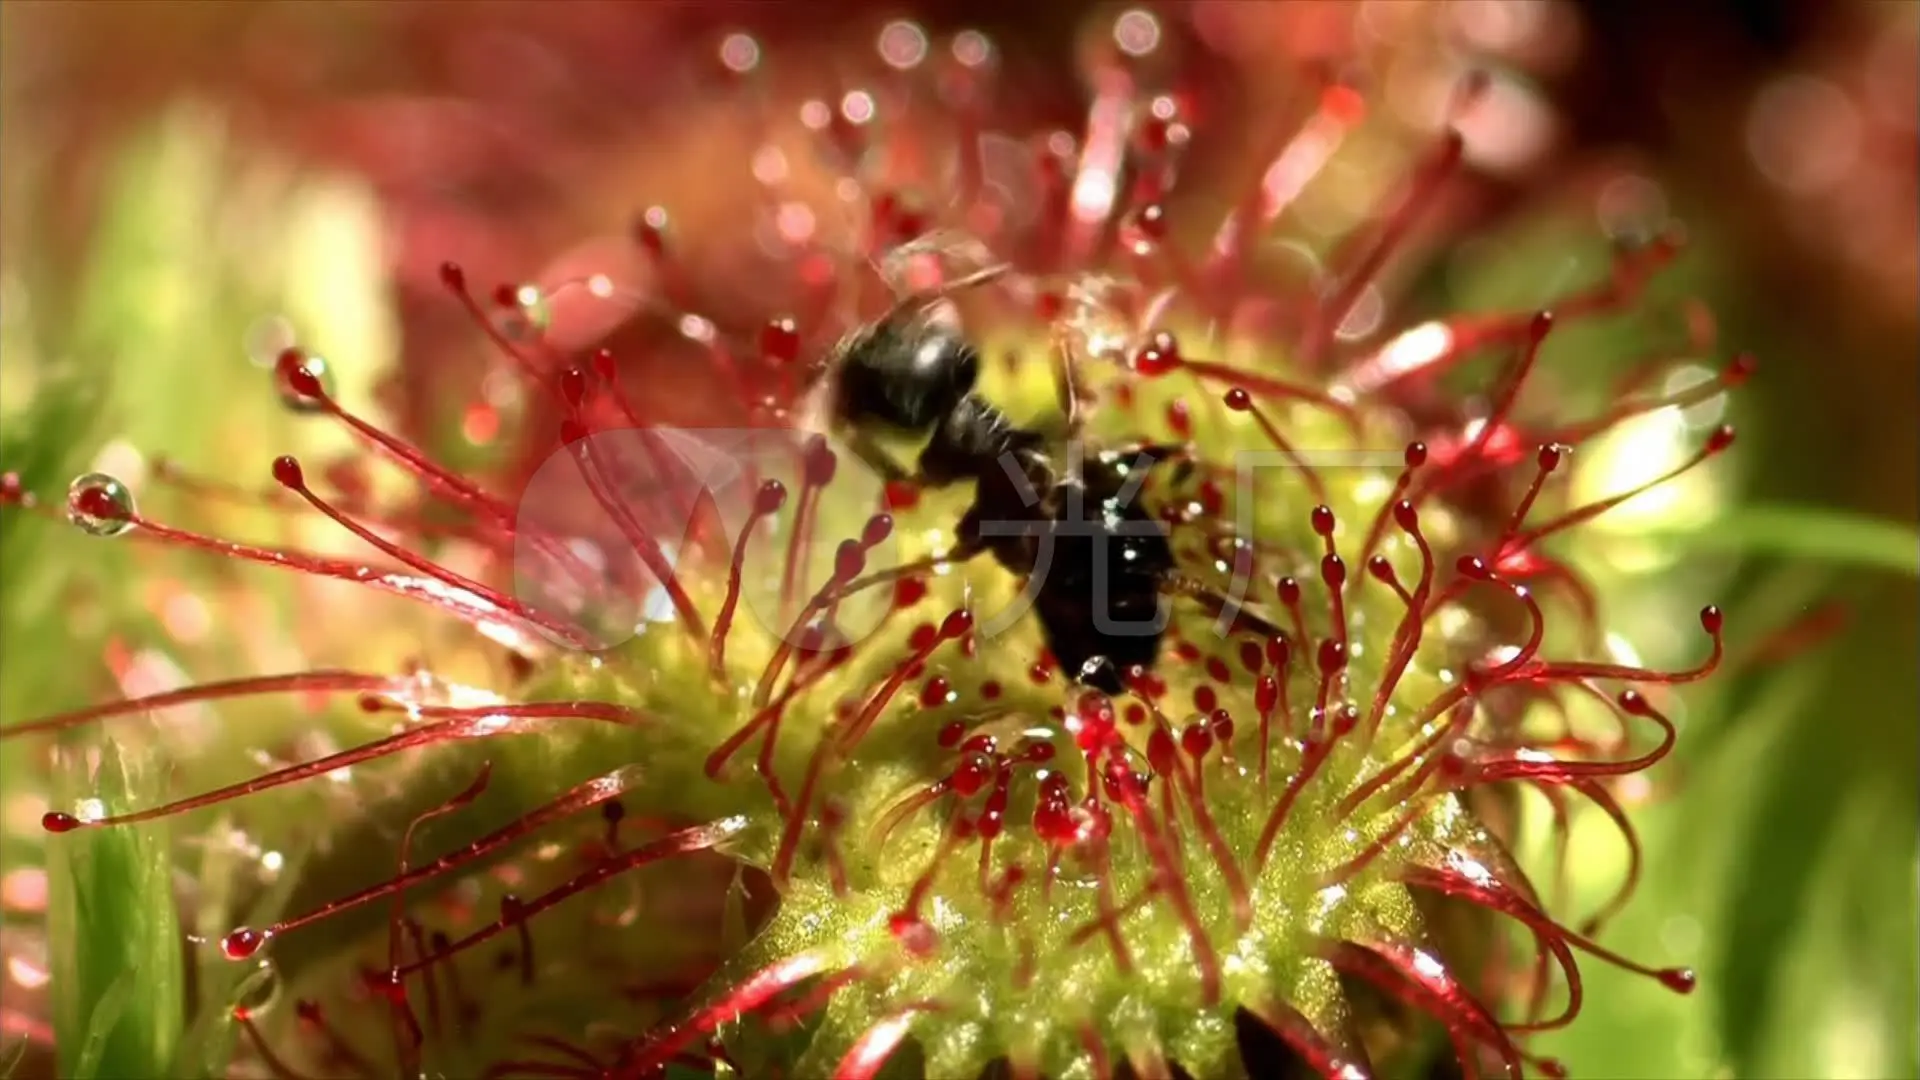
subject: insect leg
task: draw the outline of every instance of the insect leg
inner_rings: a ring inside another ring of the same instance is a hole
[[[886,482],[923,483],[922,479],[899,464],[877,441],[870,432],[855,428],[843,431],[842,437],[844,445]]]
[[[1165,443],[1139,441],[1108,449],[1099,453],[1095,459],[1101,467],[1111,473],[1123,467],[1129,470],[1143,468],[1152,469],[1169,462],[1176,463],[1176,470],[1171,479],[1174,484],[1184,484],[1190,477],[1195,465],[1192,446],[1188,444]],[[1148,459],[1143,466],[1141,458]]]
[[[1076,378],[1077,359],[1072,345],[1066,335],[1056,333],[1052,352],[1053,372],[1058,404],[1065,421],[1066,432],[1065,437],[1070,440],[1079,439],[1084,421],[1079,408],[1080,402]]]
[[[1218,627],[1223,634],[1242,633],[1254,633],[1269,638],[1286,636],[1280,627],[1264,618],[1248,611],[1239,599],[1230,597],[1199,580],[1175,571],[1169,571],[1162,575],[1162,585],[1169,592],[1195,600],[1216,618]]]
[[[981,268],[951,281],[945,282],[933,289],[920,294],[922,299],[938,299],[987,284],[1011,272],[1013,268],[1012,263],[1000,263]]]

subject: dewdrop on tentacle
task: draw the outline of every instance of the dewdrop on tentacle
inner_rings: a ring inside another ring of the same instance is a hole
[[[218,948],[238,963],[367,916],[380,933],[343,937],[291,985],[296,1017],[244,1016],[246,1044],[271,1073],[375,1061],[462,1075],[654,1076],[674,1064],[868,1078],[912,1043],[930,1075],[973,1075],[1000,1061],[1022,1076],[1211,1075],[1288,1060],[1327,1077],[1397,1068],[1359,1019],[1371,995],[1440,1021],[1470,1075],[1558,1071],[1523,1047],[1526,1034],[1570,1024],[1583,1005],[1583,956],[1691,989],[1691,973],[1619,957],[1594,938],[1601,913],[1553,914],[1475,806],[1496,785],[1531,784],[1557,808],[1588,801],[1632,835],[1615,782],[1658,765],[1674,744],[1668,694],[1722,663],[1722,613],[1702,610],[1698,660],[1671,671],[1593,658],[1599,609],[1566,536],[1641,489],[1572,505],[1563,482],[1585,444],[1632,417],[1726,391],[1750,373],[1739,359],[1715,385],[1626,398],[1594,416],[1546,416],[1529,394],[1559,327],[1625,306],[1675,247],[1670,237],[1621,254],[1606,283],[1528,312],[1463,315],[1350,340],[1338,332],[1462,168],[1460,136],[1446,133],[1312,283],[1266,281],[1255,250],[1366,114],[1354,89],[1330,85],[1224,215],[1173,197],[1194,180],[1184,156],[1210,123],[1117,58],[1098,64],[1084,130],[987,139],[990,43],[893,23],[878,42],[886,72],[855,77],[835,101],[752,97],[765,145],[741,190],[740,226],[853,216],[848,236],[774,228],[759,289],[703,279],[657,207],[632,237],[660,284],[641,307],[694,348],[730,428],[678,426],[673,396],[637,392],[633,355],[564,352],[549,342],[563,285],[483,287],[451,263],[441,273],[451,300],[545,402],[557,436],[506,475],[464,475],[343,405],[309,353],[282,354],[275,386],[413,482],[410,498],[374,502],[284,455],[258,463],[279,511],[331,525],[346,556],[208,537],[148,516],[110,477],[77,480],[67,511],[83,529],[360,585],[454,616],[505,670],[493,686],[409,674],[331,670],[254,674],[7,728],[5,738],[104,723],[183,703],[304,694],[359,707],[358,742],[221,788],[110,814],[49,809],[50,832],[117,827],[215,805],[245,821],[295,786],[338,772],[441,782],[406,798],[368,783],[368,812],[404,838],[390,875],[227,933]],[[1462,959],[1421,913],[1436,894],[1518,924],[1539,947],[1489,973]],[[847,365],[851,345],[875,340],[915,360],[973,354],[965,387],[930,360],[910,401]],[[857,395],[908,432],[810,426],[823,388]],[[1433,379],[1476,353],[1502,358],[1478,408],[1435,395]],[[1118,595],[1144,635],[1066,635]],[[881,316],[937,294],[938,336]],[[1716,429],[1653,487],[1730,449],[1731,429]],[[1063,512],[1070,481],[1089,487],[1092,517]],[[801,179],[823,179],[835,202],[810,206]],[[1510,1001],[1476,996],[1495,981],[1527,987]],[[459,838],[420,850],[415,823]],[[571,1031],[532,1018],[592,1013]],[[800,1058],[770,1061],[798,1029]]]

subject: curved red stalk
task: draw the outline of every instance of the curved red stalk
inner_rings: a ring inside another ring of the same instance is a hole
[[[1616,761],[1585,762],[1556,759],[1527,748],[1504,750],[1466,761],[1461,779],[1462,784],[1494,783],[1509,780],[1524,780],[1546,784],[1570,784],[1576,781],[1635,774],[1650,768],[1666,757],[1675,744],[1677,733],[1674,725],[1632,690],[1621,694],[1621,708],[1631,714],[1651,719],[1662,728],[1663,736],[1659,745],[1640,756]]]
[[[1530,547],[1546,537],[1583,523],[1636,496],[1668,482],[1724,451],[1734,442],[1734,429],[1729,425],[1723,425],[1711,435],[1701,450],[1673,469],[1629,490],[1576,509],[1521,534],[1510,542],[1509,549]]]
[[[1581,933],[1590,936],[1597,935],[1602,927],[1623,909],[1636,890],[1642,873],[1643,853],[1638,835],[1617,799],[1598,781],[1587,779],[1573,781],[1569,786],[1587,797],[1610,819],[1619,831],[1628,848],[1628,866],[1621,884],[1613,896],[1594,913],[1580,924]]]
[[[492,344],[517,365],[526,376],[538,385],[547,386],[552,376],[551,372],[531,359],[500,331],[494,318],[482,307],[469,290],[464,270],[456,263],[449,261],[441,264],[439,271],[440,282],[462,305]]]
[[[1527,340],[1536,312],[1468,315],[1444,322],[1426,322],[1403,331],[1346,371],[1338,384],[1345,395],[1357,397],[1381,394],[1404,380],[1417,376],[1431,382],[1483,349],[1516,346]],[[1557,299],[1548,305],[1560,320],[1586,318],[1619,310],[1638,299],[1646,283],[1678,254],[1680,243],[1671,233],[1642,248],[1617,250],[1609,280],[1592,288]]]
[[[398,904],[408,889],[427,880],[480,861],[552,823],[621,796],[641,781],[645,771],[640,766],[627,766],[577,785],[553,800],[527,811],[506,825],[416,868],[403,868],[397,876],[325,904],[309,912],[281,920],[263,929],[237,928],[223,940],[222,949],[231,959],[247,959],[266,941],[391,894]],[[463,806],[476,799],[488,774],[484,771],[475,785],[455,797]],[[447,811],[445,805],[425,816]]]
[[[1497,1053],[1508,1080],[1521,1080],[1522,1057],[1499,1023],[1452,975],[1448,967],[1437,957],[1414,946],[1394,943],[1365,944],[1336,941],[1327,948],[1327,958],[1338,970],[1369,982],[1384,992],[1422,1010],[1440,1022],[1449,1035],[1468,1080],[1477,1078],[1475,1046],[1483,1046]]]
[[[741,591],[747,545],[755,528],[762,519],[776,513],[786,502],[786,489],[778,480],[768,480],[759,488],[751,515],[742,527],[734,548],[729,565],[727,593],[715,621],[709,647],[710,668],[716,679],[725,679],[725,647]]]
[[[1567,985],[1567,999],[1560,1014],[1550,1019],[1502,1024],[1507,1032],[1545,1031],[1565,1027],[1577,1017],[1583,1005],[1584,995],[1582,978],[1565,929],[1534,904],[1506,886],[1502,881],[1477,863],[1471,863],[1479,872],[1472,876],[1458,869],[1437,870],[1419,866],[1409,867],[1400,877],[1410,888],[1425,888],[1448,896],[1467,900],[1483,908],[1503,914],[1520,922],[1529,929],[1558,966]]]
[[[1414,173],[1399,204],[1379,224],[1363,253],[1354,259],[1344,250],[1336,259],[1349,265],[1339,272],[1339,282],[1325,294],[1311,316],[1301,346],[1302,361],[1311,366],[1323,360],[1335,334],[1367,286],[1371,283],[1394,250],[1400,246],[1420,218],[1438,202],[1438,197],[1446,181],[1457,170],[1464,148],[1464,139],[1456,129],[1448,132]]]
[[[1244,931],[1252,925],[1253,911],[1249,888],[1232,851],[1219,831],[1206,804],[1201,784],[1202,761],[1196,758],[1190,769],[1180,764],[1176,756],[1169,774],[1164,774],[1170,786],[1178,786],[1187,796],[1186,802],[1197,828],[1223,879],[1229,895],[1236,923]],[[1170,807],[1167,815],[1170,825],[1174,820]]]
[[[139,811],[84,820],[63,812],[49,812],[43,816],[43,826],[48,832],[62,833],[81,828],[121,825],[161,818],[305,780],[392,754],[449,740],[526,733],[537,728],[528,720],[583,719],[633,726],[647,717],[629,708],[601,702],[569,701],[563,702],[504,704],[478,709],[419,707],[412,710],[424,718],[445,717],[437,722],[414,727],[394,735],[202,794]]]
[[[799,589],[805,586],[800,576],[803,566],[801,551],[812,539],[814,513],[821,493],[832,480],[837,470],[837,458],[821,437],[816,436],[805,449],[801,493],[788,541],[788,549],[781,575],[780,610],[782,621],[791,617]]]
[[[1373,1067],[1362,1047],[1355,1043],[1346,1047],[1336,1046],[1296,1009],[1289,1005],[1276,1002],[1257,1007],[1247,1006],[1255,1018],[1282,1039],[1319,1076],[1333,1080],[1373,1080]]]
[[[238,698],[290,693],[329,693],[350,692],[399,694],[410,688],[411,680],[393,676],[377,675],[334,669],[324,669],[283,675],[247,677],[199,685],[87,707],[30,722],[0,728],[0,740],[69,729],[97,721],[156,711],[177,706]]]
[[[77,493],[73,500],[80,511],[106,520],[123,521],[133,526],[132,536],[336,580],[351,582],[435,607],[480,628],[497,627],[513,635],[517,641],[532,649],[531,639],[518,624],[538,624],[537,612],[517,602],[504,609],[463,590],[449,590],[444,582],[391,573],[363,564],[318,555],[294,549],[277,549],[218,539],[165,525],[139,513],[116,506],[102,489],[90,488]]]
[[[1155,878],[1187,929],[1195,963],[1199,969],[1203,1004],[1210,1007],[1219,1003],[1222,975],[1217,953],[1200,920],[1167,840],[1146,804],[1128,783],[1122,782],[1118,799],[1135,821],[1146,850],[1156,869]],[[1109,769],[1126,767],[1118,757],[1109,761]]]
[[[1512,916],[1536,931],[1627,971],[1653,978],[1677,993],[1690,994],[1696,985],[1694,972],[1687,968],[1655,968],[1632,961],[1578,933],[1555,922],[1536,906],[1502,887],[1490,875],[1483,879],[1452,869],[1442,870],[1413,866],[1404,871],[1404,880],[1410,885],[1430,888],[1448,895],[1465,898],[1480,906]],[[1572,968],[1569,960],[1562,968]]]
[[[1656,672],[1626,665],[1584,662],[1555,662],[1537,661],[1512,676],[1513,680],[1538,683],[1556,681],[1574,682],[1592,679],[1614,679],[1622,681],[1675,685],[1699,681],[1718,669],[1724,652],[1721,610],[1714,605],[1702,610],[1701,621],[1712,642],[1711,654],[1694,668],[1675,672]]]
[[[971,615],[962,608],[949,615],[931,639],[895,667],[861,712],[847,726],[847,730],[836,735],[831,729],[821,737],[809,759],[802,785],[785,826],[771,872],[776,882],[783,884],[787,881],[805,824],[813,795],[828,755],[833,752],[846,753],[854,747],[885,705],[904,683],[913,669],[924,661],[942,643],[957,639],[972,628]],[[834,574],[835,581],[842,577],[841,570],[847,569],[844,559]],[[852,573],[844,575],[849,580],[858,572],[857,565]]]
[[[1331,158],[1345,137],[1366,115],[1365,99],[1351,86],[1330,83],[1319,91],[1315,112],[1287,138],[1271,140],[1279,145],[1263,159],[1269,161],[1256,184],[1248,189],[1240,205],[1224,220],[1214,239],[1214,254],[1209,267],[1221,281],[1223,293],[1238,294],[1244,289],[1244,268],[1258,233],[1278,219]]]
[[[731,990],[721,999],[697,1011],[684,1022],[673,1027],[662,1035],[641,1045],[631,1058],[609,1072],[609,1080],[648,1080],[654,1072],[695,1041],[710,1034],[722,1024],[733,1022],[760,1009],[778,995],[814,977],[829,973],[829,964],[822,953],[808,952],[787,957],[762,969]]]
[[[394,1028],[396,1060],[400,1062],[404,1075],[411,1077],[419,1074],[419,1049],[424,1040],[424,1034],[408,1000],[404,983],[399,977],[403,922],[405,918],[405,884],[392,889],[394,901],[389,921],[388,961],[390,993],[385,994],[397,1021]],[[401,840],[396,880],[403,881],[407,878],[411,847],[416,830],[424,823],[470,806],[481,796],[490,780],[492,764],[486,761],[471,783],[441,804],[422,813],[409,822]],[[259,941],[287,927],[283,921],[260,936]],[[430,996],[435,992],[430,971],[427,980]],[[438,1015],[436,1000],[430,1010]],[[402,1024],[407,1036],[402,1037]]]
[[[316,510],[397,562],[455,589],[471,593],[504,610],[522,609],[528,620],[560,636],[576,648],[589,648],[595,643],[571,624],[552,619],[483,583],[448,570],[374,533],[317,495],[308,487],[298,460],[290,456],[281,456],[273,463],[273,474],[280,484],[303,499]]]
[[[598,456],[590,449],[589,434],[574,421],[563,421],[560,436],[584,481],[599,504],[609,515],[668,596],[684,628],[694,639],[705,639],[708,633],[703,621],[656,540],[640,523],[629,508],[608,486],[608,481]]]
[[[275,1053],[252,1021],[249,1011],[243,1007],[236,1007],[232,1012],[232,1016],[267,1069],[279,1080],[315,1080],[293,1069]]]
[[[429,490],[455,503],[480,512],[501,526],[510,526],[515,519],[511,507],[460,475],[437,464],[421,450],[367,422],[342,406],[326,391],[324,382],[306,367],[306,357],[300,349],[292,348],[282,352],[276,362],[277,373],[286,386],[302,399],[316,405],[345,424],[358,436],[391,458],[404,469],[422,481]]]
[[[767,705],[779,675],[814,617],[845,596],[847,587],[858,579],[865,567],[868,553],[891,535],[893,520],[889,514],[875,514],[866,524],[859,540],[843,539],[836,553],[835,570],[794,619],[780,639],[756,686],[752,702],[757,709]]]
[[[1402,599],[1406,610],[1393,638],[1388,662],[1384,669],[1366,720],[1367,739],[1370,743],[1377,732],[1392,693],[1418,650],[1430,608],[1428,603],[1434,579],[1435,561],[1433,552],[1419,527],[1417,512],[1409,501],[1402,499],[1393,505],[1392,511],[1397,523],[1416,544],[1421,558],[1421,577],[1412,593],[1406,592],[1394,575],[1391,565],[1380,556],[1368,560],[1368,570],[1377,579],[1388,583]]]
[[[521,930],[536,915],[621,873],[678,855],[713,848],[745,829],[748,823],[744,817],[730,817],[714,822],[679,830],[636,848],[614,855],[564,883],[529,900],[503,904],[503,914],[495,921],[398,969],[400,978],[407,978],[510,929]]]
[[[872,1080],[886,1064],[910,1031],[913,1022],[921,1013],[937,1011],[941,1008],[937,1003],[919,1002],[893,1011],[869,1027],[836,1066],[832,1075],[835,1080]]]

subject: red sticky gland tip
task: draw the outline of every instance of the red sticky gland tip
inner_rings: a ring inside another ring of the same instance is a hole
[[[577,366],[569,366],[561,371],[556,380],[556,389],[567,411],[567,419],[575,420],[587,400],[588,388],[586,372]]]
[[[227,960],[237,962],[250,960],[272,935],[268,932],[259,931],[246,927],[240,927],[223,936],[220,943],[221,952]]]
[[[1718,639],[1721,634],[1725,615],[1717,605],[1708,605],[1701,610],[1700,617],[1701,625],[1706,632]]]
[[[837,547],[835,557],[835,567],[829,588],[849,583],[860,576],[866,565],[866,550],[859,542],[852,540],[843,540]]]
[[[1323,583],[1331,590],[1337,591],[1342,588],[1346,580],[1346,571],[1344,562],[1337,554],[1329,554],[1322,558],[1321,576]]]
[[[272,464],[272,474],[275,480],[284,487],[297,492],[305,492],[306,488],[303,471],[297,459],[291,456],[283,455],[275,459]]]
[[[1335,515],[1329,506],[1322,504],[1317,506],[1310,512],[1310,526],[1316,534],[1324,538],[1331,538],[1336,527]]]
[[[141,524],[130,506],[115,498],[111,490],[103,485],[88,485],[73,493],[69,499],[71,507],[82,515],[106,521]]]
[[[302,398],[315,401],[324,401],[327,397],[322,380],[308,367],[308,353],[297,347],[289,347],[278,354],[275,364],[276,374],[287,388]]]
[[[816,437],[805,450],[804,461],[805,479],[807,484],[813,487],[823,487],[832,482],[837,470],[837,456],[824,439]]]
[[[1328,639],[1321,642],[1317,654],[1317,666],[1324,679],[1330,679],[1346,667],[1347,661],[1347,647],[1337,639]]]
[[[42,815],[42,827],[46,832],[58,834],[70,832],[80,828],[84,823],[75,816],[64,812],[50,811]]]
[[[1251,414],[1266,438],[1301,471],[1307,482],[1311,496],[1318,502],[1324,502],[1327,497],[1325,486],[1317,471],[1305,462],[1271,419],[1254,406],[1252,396],[1245,388],[1235,387],[1223,393],[1223,400],[1230,410]]]

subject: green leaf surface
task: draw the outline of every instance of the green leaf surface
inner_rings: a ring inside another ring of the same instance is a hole
[[[1920,576],[1920,533],[1910,524],[1817,506],[1764,505],[1735,508],[1706,529],[1676,531],[1659,537],[1694,550],[1781,557]]]
[[[186,1010],[180,931],[171,886],[170,859],[165,825],[149,823],[137,828],[81,829],[58,837],[49,846],[49,934],[51,942],[53,1017],[62,1076],[75,1080],[116,1080],[167,1075]],[[57,780],[64,805],[77,805],[75,799],[98,799],[88,812],[122,813],[151,793],[141,763],[127,757],[111,738],[96,751],[72,756]]]
[[[1616,1078],[1727,1077],[1909,1077],[1920,1075],[1920,1055],[1911,1026],[1917,972],[1912,879],[1919,815],[1911,764],[1917,750],[1911,709],[1920,696],[1911,662],[1912,628],[1893,634],[1899,614],[1862,610],[1859,631],[1820,652],[1682,695],[1683,756],[1673,795],[1635,815],[1646,850],[1647,877],[1634,902],[1600,937],[1605,946],[1652,966],[1691,965],[1701,979],[1696,993],[1676,996],[1648,978],[1585,960],[1587,1006],[1574,1028],[1542,1041],[1539,1049],[1561,1058],[1575,1075]],[[1574,830],[1576,910],[1588,910],[1616,885],[1621,865],[1601,823],[1582,819]],[[1769,593],[1777,575],[1760,580],[1755,592]]]

